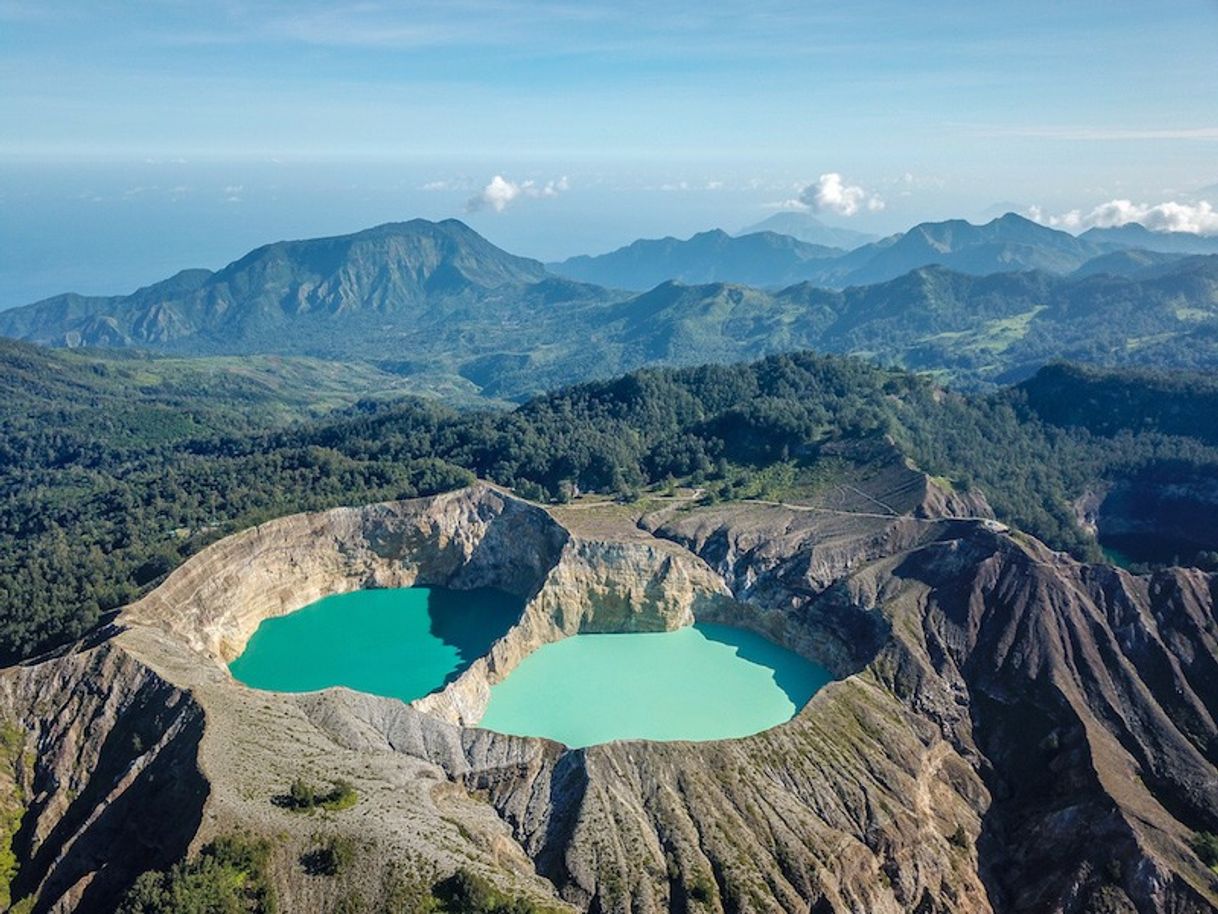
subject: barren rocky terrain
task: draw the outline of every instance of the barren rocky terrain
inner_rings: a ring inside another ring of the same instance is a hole
[[[984,501],[954,495],[917,471],[896,464],[797,504],[730,503],[700,508],[679,500],[627,507],[543,509],[483,483],[445,496],[283,518],[222,540],[199,554],[85,643],[0,673],[0,713],[23,747],[10,755],[12,791],[22,807],[13,898],[34,897],[33,911],[108,910],[140,871],[167,865],[217,835],[238,830],[274,839],[273,875],[284,911],[322,910],[354,892],[374,906],[395,879],[431,879],[465,865],[513,891],[580,911],[1031,912],[1203,912],[1218,906],[1218,879],[1189,848],[1195,831],[1218,830],[1218,579],[1178,568],[1139,578],[1109,566],[1086,566],[991,521]],[[499,735],[476,728],[491,686],[537,646],[581,631],[669,630],[696,619],[747,626],[827,666],[838,677],[788,723],[748,738],[698,744],[625,742],[572,750],[550,741]],[[295,610],[329,592],[411,584],[501,588],[528,601],[517,626],[443,691],[409,705],[342,689],[297,695],[253,691],[233,681],[225,668],[264,618]],[[354,783],[360,801],[343,811],[301,817],[271,802],[301,776]],[[305,874],[298,859],[322,834],[348,835],[363,850],[337,879]]]

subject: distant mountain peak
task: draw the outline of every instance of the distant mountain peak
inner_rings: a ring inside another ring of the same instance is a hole
[[[841,254],[841,250],[803,242],[789,236],[767,231],[734,236],[716,228],[695,234],[684,240],[668,237],[657,239],[641,239],[609,253],[593,256],[581,255],[548,266],[552,272],[570,278],[612,287],[640,291],[652,288],[671,278],[691,284],[734,282],[757,286],[779,286],[791,284],[807,277],[812,265]]]
[[[773,214],[760,222],[747,226],[739,231],[738,236],[763,232],[771,232],[792,237],[803,242],[850,250],[878,240],[878,236],[842,227],[829,226],[810,213],[790,211],[782,211]]]
[[[256,248],[217,272],[187,271],[126,296],[88,298],[66,295],[0,314],[0,333],[55,345],[174,345],[176,341],[202,335],[228,341],[259,338],[286,321],[315,321],[328,315],[384,314],[404,310],[415,312],[420,322],[434,321],[457,309],[509,307],[510,297],[492,295],[497,289],[531,287],[549,278],[542,263],[506,253],[456,218],[437,222],[416,219],[379,225],[346,235],[276,242]]]
[[[1201,255],[1218,253],[1218,236],[1206,236],[1183,232],[1166,232],[1154,231],[1139,223],[1131,222],[1120,226],[1092,228],[1081,234],[1080,238],[1115,249],[1120,248],[1135,248],[1164,254],[1192,254]]]
[[[1014,211],[1009,211],[992,219],[988,224],[1023,226],[1030,226],[1038,228],[1045,228],[1040,224]]]

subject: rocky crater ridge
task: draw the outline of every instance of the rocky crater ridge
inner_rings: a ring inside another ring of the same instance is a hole
[[[538,508],[485,485],[430,499],[284,518],[216,543],[119,616],[117,628],[54,658],[0,673],[0,711],[38,752],[18,778],[26,803],[19,834],[17,896],[35,896],[35,911],[104,910],[136,873],[234,828],[276,836],[275,879],[287,910],[325,910],[353,890],[375,905],[389,869],[409,863],[430,873],[467,865],[524,894],[595,912],[724,911],[879,912],[1018,911],[1209,911],[1218,903],[1218,881],[1188,846],[1195,830],[1218,830],[1218,633],[1215,579],[1180,569],[1141,579],[1107,567],[1081,565],[988,521],[983,504],[951,494],[909,467],[890,467],[805,504],[733,504],[695,510],[670,507],[642,518]],[[475,729],[490,687],[536,646],[579,631],[659,630],[687,624],[695,617],[748,626],[827,665],[840,676],[788,723],[748,738],[708,743],[617,743],[580,749]],[[298,695],[257,692],[234,683],[225,668],[260,622],[334,591],[415,584],[502,588],[526,600],[519,624],[445,690],[411,705],[341,689]],[[300,773],[355,783],[358,805],[321,823],[306,822],[268,802]],[[369,850],[342,880],[309,879],[296,862],[320,828],[349,836]],[[94,747],[111,747],[102,765]]]
[[[457,724],[475,725],[485,708],[490,686],[508,674],[522,658],[540,645],[580,632],[662,631],[691,624],[697,614],[723,614],[734,601],[723,581],[695,556],[662,540],[588,541],[575,536],[542,509],[483,485],[429,499],[295,516],[270,522],[216,543],[173,573],[162,586],[123,612],[118,624],[150,626],[184,638],[191,648],[222,664],[237,656],[263,619],[292,612],[326,595],[373,587],[443,586],[458,589],[493,587],[521,598],[526,604],[518,623],[481,658],[441,692],[412,703],[421,710]]]

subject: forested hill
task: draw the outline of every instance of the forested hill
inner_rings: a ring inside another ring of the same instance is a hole
[[[741,365],[646,370],[610,381],[588,383],[540,397],[511,412],[457,412],[420,400],[358,403],[319,421],[275,428],[232,423],[234,402],[219,388],[206,399],[172,401],[191,421],[165,424],[166,402],[182,393],[151,384],[123,399],[122,386],[95,382],[96,366],[86,360],[41,362],[26,346],[22,381],[66,404],[59,413],[29,418],[30,399],[0,401],[5,449],[0,469],[0,656],[8,662],[82,634],[107,611],[132,599],[205,543],[261,520],[288,513],[438,492],[467,484],[477,474],[537,499],[562,499],[579,489],[630,498],[680,480],[704,488],[707,499],[797,494],[840,470],[840,442],[871,442],[883,451],[890,440],[916,463],[958,486],[980,488],[1003,519],[1060,547],[1096,558],[1095,541],[1077,526],[1072,500],[1095,483],[1176,461],[1218,479],[1218,451],[1189,436],[1140,431],[1107,438],[1039,416],[1022,389],[976,398],[947,393],[926,378],[849,359],[798,354]],[[94,397],[107,412],[118,409],[128,417],[116,426],[98,420]],[[1120,396],[1104,401],[1119,410]]]
[[[472,317],[492,323],[525,318],[528,307],[550,305],[560,299],[581,300],[591,293],[548,276],[539,262],[505,253],[456,219],[436,223],[419,220],[383,225],[349,235],[273,243],[254,250],[217,272],[193,271],[122,297],[59,296],[27,306],[0,312],[0,333],[12,337],[55,346],[151,347],[196,353],[266,351],[301,353],[317,349],[325,334],[346,327],[365,348],[379,329],[430,328]]]
[[[1084,252],[1076,240],[1033,225],[1010,219],[981,226],[947,223],[921,227],[871,254],[901,267],[932,261],[890,280],[834,291],[806,282],[775,291],[722,282],[692,285],[668,281],[637,295],[552,276],[538,263],[500,250],[457,221],[397,223],[338,238],[279,243],[261,248],[215,274],[196,270],[122,298],[62,297],[0,313],[0,334],[49,345],[140,348],[185,355],[302,355],[361,364],[438,389],[518,401],[565,384],[610,377],[648,365],[686,365],[709,361],[729,362],[802,349],[861,355],[880,363],[932,372],[963,387],[1018,382],[1051,360],[1201,369],[1218,369],[1218,257],[1107,256],[1097,269],[1073,277],[1041,271],[1008,272],[1024,263],[1071,267]],[[719,233],[710,239],[710,249],[764,241],[768,251],[818,264],[814,247],[777,236],[734,238]],[[994,253],[993,244],[1031,246],[1037,253],[1021,260]],[[979,277],[979,259],[995,255],[1004,270]],[[702,263],[696,275],[723,275]]]
[[[20,463],[14,452],[20,443],[28,447],[36,437],[66,447],[83,438],[95,445],[108,447],[145,446],[192,436],[243,432],[318,417],[368,396],[394,398],[409,393],[432,393],[458,405],[472,399],[472,389],[432,386],[362,363],[341,364],[304,357],[261,356],[200,358],[161,357],[138,351],[62,351],[0,338],[0,465]]]
[[[1100,370],[1086,366],[1059,363],[1048,366],[1020,386],[1029,404],[1038,415],[1054,425],[1080,427],[1101,435],[1148,432],[1190,437],[1218,446],[1218,378],[1208,373],[1172,373],[1150,369]]]

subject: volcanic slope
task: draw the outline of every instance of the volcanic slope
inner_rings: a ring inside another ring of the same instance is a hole
[[[699,509],[676,497],[634,509],[606,504],[544,510],[483,484],[434,498],[283,518],[220,541],[191,560],[97,636],[58,655],[0,673],[0,709],[24,752],[18,776],[22,803],[13,898],[37,898],[34,910],[106,909],[141,868],[160,865],[216,835],[239,830],[276,837],[271,876],[285,910],[325,910],[356,894],[375,905],[396,867],[438,875],[470,867],[515,892],[587,912],[762,911],[870,912],[1209,911],[1218,903],[1218,878],[1191,850],[1196,834],[1218,831],[1218,647],[1214,577],[1177,568],[1145,577],[1074,561],[993,522],[983,500],[951,493],[895,456],[885,465],[873,460],[799,503],[730,503]],[[696,619],[742,625],[823,663],[838,676],[791,721],[750,738],[694,744],[624,742],[573,751],[544,740],[502,736],[475,728],[490,687],[538,645],[579,632],[671,629]],[[302,696],[255,692],[234,683],[224,667],[263,618],[292,610],[329,591],[414,584],[500,587],[527,600],[519,624],[445,691],[409,705],[337,689]],[[360,798],[353,808],[314,820],[271,802],[301,775],[352,782]],[[326,834],[345,837],[366,851],[339,877],[303,874],[298,859]]]

